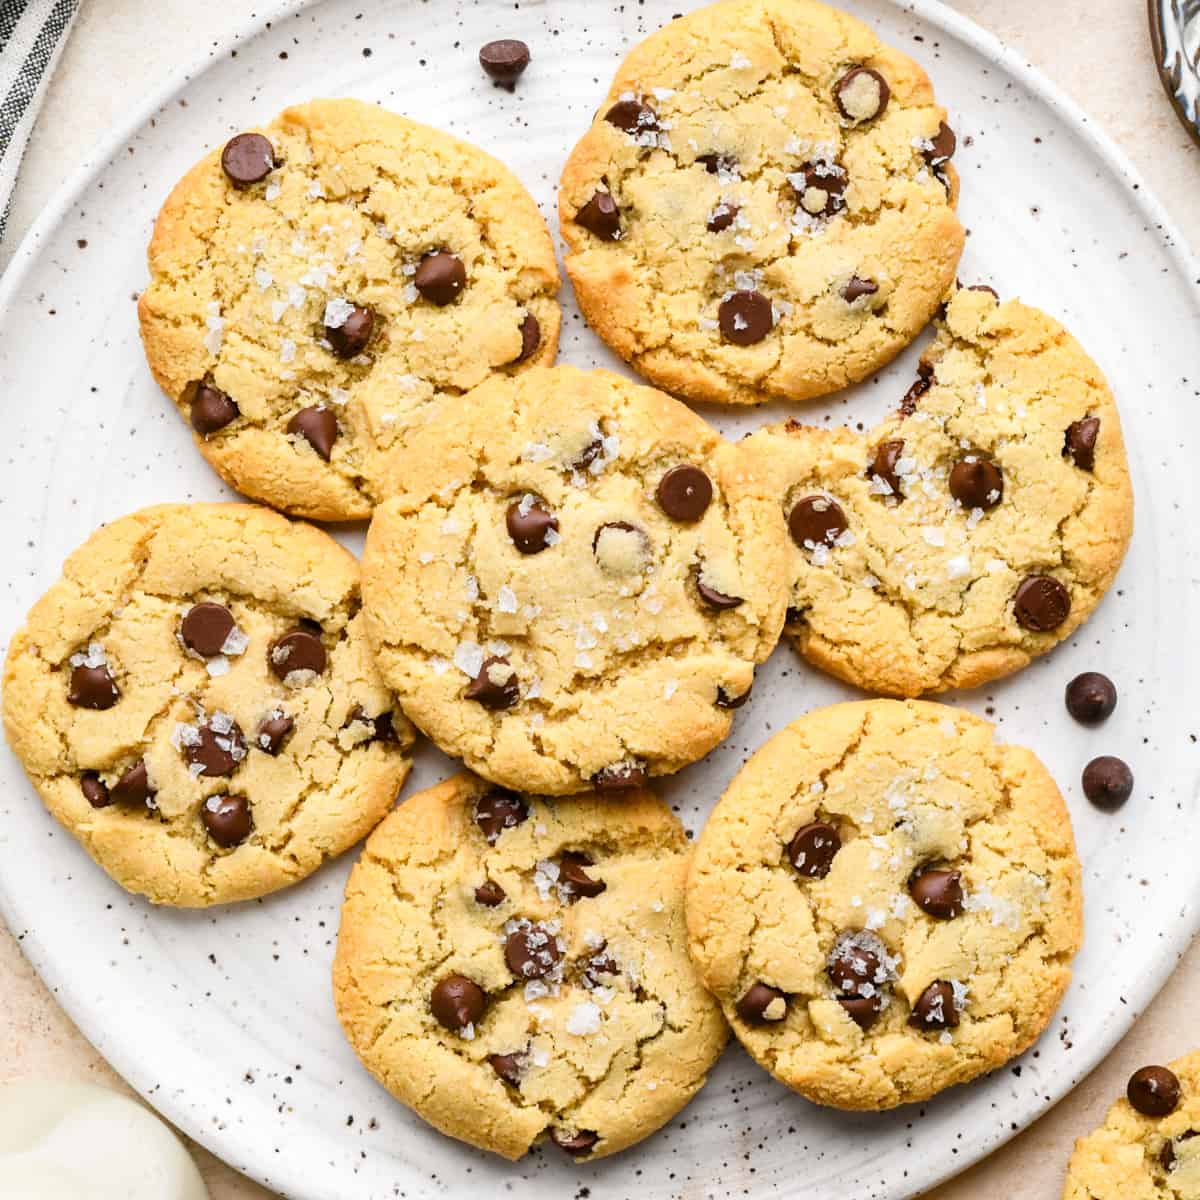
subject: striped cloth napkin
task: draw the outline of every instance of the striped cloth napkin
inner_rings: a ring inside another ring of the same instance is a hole
[[[73,20],[80,0],[0,0],[0,161],[0,240],[4,236],[12,191],[23,154],[48,81]]]

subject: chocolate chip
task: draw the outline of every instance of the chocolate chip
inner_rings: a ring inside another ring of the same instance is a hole
[[[739,695],[732,695],[722,686],[718,686],[715,704],[719,707],[725,709],[737,709],[743,706],[749,700],[752,690],[752,686]]]
[[[576,223],[601,239],[607,241],[617,241],[621,235],[620,213],[615,200],[609,192],[597,190],[589,201],[576,212],[574,219]]]
[[[1132,793],[1134,781],[1132,771],[1124,761],[1114,756],[1100,756],[1088,763],[1082,774],[1082,784],[1085,796],[1098,807],[1108,810],[1119,808],[1128,800]]]
[[[504,1082],[515,1088],[519,1088],[526,1062],[526,1054],[512,1053],[508,1054],[493,1054],[489,1056],[487,1061],[497,1076]]]
[[[842,291],[842,297],[848,304],[852,304],[859,299],[875,295],[879,289],[878,285],[875,281],[852,275]]]
[[[802,165],[790,180],[799,206],[803,212],[812,217],[828,218],[845,208],[845,192],[848,182],[848,176],[844,168],[837,164],[825,162],[807,162]]]
[[[956,1004],[953,986],[948,981],[940,980],[932,983],[924,989],[914,1005],[909,1020],[910,1026],[922,1030],[931,1031],[957,1027],[959,1023],[959,1014]]]
[[[539,321],[533,313],[526,313],[520,327],[522,342],[520,353],[513,361],[514,365],[530,360],[539,348],[541,343],[541,330]]]
[[[327,654],[319,635],[308,628],[296,627],[281,636],[272,643],[268,652],[268,662],[273,674],[286,683],[293,674],[310,672],[314,675],[320,675],[326,670]],[[307,673],[300,676],[304,682],[308,682]]]
[[[886,108],[891,94],[888,84],[880,73],[870,68],[858,66],[850,70],[838,80],[834,87],[834,100],[843,117],[855,124],[869,121],[881,115]]]
[[[796,872],[803,877],[813,879],[823,879],[828,875],[834,858],[843,845],[835,827],[827,822],[817,821],[803,826],[795,833],[788,846],[788,858]]]
[[[1087,417],[1071,424],[1065,433],[1063,455],[1070,458],[1079,469],[1091,472],[1094,468],[1095,452],[1100,426],[1100,419],[1096,417]]]
[[[1071,607],[1070,596],[1065,586],[1052,576],[1032,575],[1024,579],[1017,588],[1014,599],[1014,614],[1017,621],[1022,627],[1034,632],[1048,632],[1060,627],[1069,615]]]
[[[238,406],[225,392],[206,382],[196,381],[185,390],[185,397],[190,393],[190,420],[195,431],[206,437],[227,426],[241,414]]]
[[[529,808],[523,799],[516,794],[497,788],[487,792],[476,801],[474,818],[489,844],[494,844],[502,833],[523,823],[529,817]]]
[[[338,425],[334,412],[320,405],[304,408],[296,413],[290,420],[286,428],[288,433],[303,437],[320,457],[326,461],[330,460],[332,448],[338,436]]]
[[[254,740],[255,744],[268,755],[277,756],[294,728],[294,719],[279,709],[267,715],[258,725]]]
[[[706,226],[709,232],[717,233],[725,231],[733,225],[740,212],[740,205],[722,201],[713,209],[708,218]]]
[[[701,575],[697,573],[695,581],[698,594],[705,605],[713,610],[720,611],[730,610],[738,607],[744,603],[744,598],[725,594],[705,583]]]
[[[928,392],[934,383],[934,371],[930,365],[923,363],[918,366],[918,378],[902,398],[899,409],[901,417],[909,417],[916,411],[920,398]]]
[[[771,300],[756,290],[735,291],[719,305],[718,316],[720,331],[725,340],[735,345],[746,346],[761,342],[775,326]]]
[[[657,486],[656,495],[659,506],[670,517],[677,521],[691,523],[699,520],[704,514],[712,500],[713,492],[712,483],[704,471],[692,464],[679,464],[666,472]]]
[[[577,471],[585,470],[600,457],[604,448],[602,438],[595,438],[586,444],[583,448],[567,466],[571,469]]]
[[[453,1032],[459,1032],[468,1026],[476,1025],[483,1017],[486,1007],[486,994],[475,982],[459,974],[450,974],[439,981],[432,991],[430,1003],[433,1016],[445,1028]]]
[[[970,455],[954,464],[949,475],[949,489],[952,497],[966,508],[988,510],[999,504],[1003,497],[1003,474],[995,463],[976,455]]]
[[[1170,1172],[1175,1169],[1176,1161],[1175,1145],[1192,1139],[1200,1135],[1196,1130],[1188,1130],[1165,1142],[1159,1154],[1159,1161],[1164,1171]]]
[[[246,797],[238,795],[215,795],[207,798],[201,809],[201,820],[212,840],[221,848],[231,848],[242,843],[249,835],[252,829],[250,806]]]
[[[838,996],[838,1002],[846,1013],[864,1032],[870,1029],[877,1021],[882,1010],[883,1002],[882,992],[868,997],[854,996]]]
[[[793,541],[802,548],[822,545],[833,546],[848,527],[846,516],[840,505],[830,498],[822,495],[814,495],[803,498],[792,507],[788,517],[788,525]]]
[[[882,982],[882,943],[868,934],[847,932],[840,936],[831,951],[827,961],[827,972],[838,993],[851,996],[874,995]]]
[[[591,782],[599,791],[622,791],[640,788],[646,783],[647,772],[644,764],[637,760],[626,760],[605,767],[593,776]]]
[[[489,879],[474,889],[474,896],[477,903],[485,907],[495,907],[501,904],[506,897],[506,893],[500,885]]]
[[[111,790],[111,799],[113,803],[138,807],[153,807],[152,803],[157,791],[150,783],[145,760],[141,760],[126,770]]]
[[[517,39],[498,39],[485,44],[479,51],[479,61],[483,70],[493,81],[504,86],[511,91],[530,63],[530,50],[527,44]]]
[[[228,179],[237,187],[247,187],[264,179],[276,166],[275,152],[271,142],[260,133],[242,133],[234,137],[224,146],[221,156],[221,165]]]
[[[969,286],[967,290],[986,293],[992,296],[995,300],[999,301],[1000,297],[995,288],[985,284],[976,284]]]
[[[956,136],[951,128],[943,121],[934,137],[930,139],[928,148],[923,151],[924,157],[929,165],[936,167],[943,164],[953,156],[956,150],[957,142]]]
[[[121,695],[108,666],[102,663],[93,667],[82,663],[72,669],[67,699],[71,705],[98,711],[104,711],[114,706]]]
[[[1066,688],[1065,701],[1069,713],[1079,722],[1088,725],[1099,724],[1108,718],[1116,708],[1117,692],[1115,686],[1107,676],[1097,672],[1085,672],[1072,679]]]
[[[425,255],[418,267],[413,280],[418,292],[426,299],[438,306],[447,306],[459,296],[466,284],[466,274],[465,265],[459,257],[447,251],[438,251]]]
[[[601,569],[610,574],[625,575],[640,573],[645,565],[644,561],[649,549],[649,541],[644,532],[632,524],[621,521],[604,523],[595,530],[592,543],[593,552]]]
[[[929,868],[914,873],[909,882],[909,890],[913,900],[923,912],[935,918],[945,920],[959,916],[964,910],[964,897],[960,871]]]
[[[555,935],[539,924],[529,924],[514,930],[509,934],[505,944],[505,960],[510,971],[520,980],[541,979],[554,970],[561,960],[562,954]]]
[[[1148,1066],[1138,1070],[1130,1077],[1126,1092],[1129,1103],[1142,1115],[1159,1118],[1169,1115],[1177,1108],[1181,1095],[1181,1087],[1178,1077],[1168,1068],[1160,1066]]]
[[[506,657],[500,656],[490,656],[485,658],[477,675],[467,686],[463,694],[466,699],[473,700],[490,710],[497,711],[513,707],[520,700],[519,680]]]
[[[552,1139],[558,1147],[573,1157],[580,1157],[590,1152],[599,1140],[599,1136],[595,1131],[581,1130],[570,1134],[553,1126],[550,1133]]]
[[[242,732],[238,724],[230,719],[228,729],[217,729],[210,723],[200,724],[192,740],[183,744],[184,755],[191,766],[200,768],[195,774],[202,776],[217,777],[230,775],[245,756],[246,748]]]
[[[385,711],[374,719],[375,727],[375,740],[391,744],[399,744],[400,740],[395,728],[393,711]]]
[[[704,166],[709,174],[735,174],[739,166],[737,156],[710,152],[696,157],[695,162]]]
[[[628,99],[619,101],[610,108],[604,117],[606,121],[627,133],[635,135],[642,132],[652,132],[658,129],[657,113],[651,107],[636,99]]]
[[[373,332],[375,320],[374,312],[368,307],[354,306],[340,326],[325,325],[324,331],[335,355],[342,359],[350,359],[361,353],[367,347]]]
[[[616,977],[621,974],[621,969],[613,957],[605,952],[606,943],[602,943],[588,959],[583,970],[583,975],[586,981],[595,987],[606,986],[602,981],[606,978]]]
[[[569,896],[569,903],[579,898],[593,898],[603,893],[607,888],[607,884],[603,881],[594,878],[587,873],[586,868],[593,865],[593,859],[585,853],[568,851],[560,856],[558,881],[559,887]]]
[[[180,629],[180,636],[187,647],[203,657],[209,658],[221,654],[226,640],[235,627],[234,617],[224,605],[213,602],[201,602],[191,607],[183,618]]]
[[[95,771],[85,771],[80,778],[80,788],[84,797],[92,807],[97,809],[107,807],[113,802],[107,786]]]
[[[738,1017],[748,1024],[758,1025],[781,1020],[786,1015],[787,997],[784,992],[760,981],[753,984],[737,1002],[735,1007]]]
[[[897,472],[897,465],[903,454],[905,444],[904,440],[892,440],[881,443],[876,449],[875,456],[867,471],[868,477],[880,479],[891,489],[890,494],[900,501],[904,499],[900,478]]]
[[[548,537],[551,531],[558,532],[558,520],[545,506],[542,501],[530,497],[511,503],[506,514],[506,525],[509,536],[519,552],[526,555],[534,555],[546,549],[550,544]]]

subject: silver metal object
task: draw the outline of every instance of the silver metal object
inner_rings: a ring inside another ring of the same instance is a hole
[[[1148,0],[1149,13],[1155,62],[1163,85],[1180,119],[1191,136],[1200,144],[1200,0]]]

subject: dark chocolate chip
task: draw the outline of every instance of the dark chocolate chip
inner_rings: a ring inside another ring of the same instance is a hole
[[[1134,781],[1132,771],[1124,761],[1114,756],[1100,756],[1089,762],[1082,773],[1082,784],[1085,796],[1098,807],[1108,810],[1119,808],[1131,797]]]
[[[740,211],[740,206],[729,202],[722,201],[713,209],[708,218],[706,225],[709,232],[717,233],[725,231],[733,225]]]
[[[822,879],[828,875],[834,858],[841,848],[842,843],[837,829],[826,821],[814,821],[799,828],[788,845],[788,858],[796,872],[805,878]]]
[[[1177,1109],[1181,1096],[1181,1085],[1176,1075],[1164,1066],[1148,1066],[1137,1070],[1129,1079],[1126,1092],[1129,1103],[1142,1115],[1157,1118],[1165,1117]]]
[[[534,555],[546,549],[549,545],[548,536],[551,531],[558,532],[558,520],[545,506],[541,500],[524,498],[509,505],[506,515],[506,525],[509,536],[518,551],[526,555]]]
[[[467,686],[463,693],[465,698],[477,702],[487,709],[495,711],[508,709],[518,703],[520,697],[519,684],[516,674],[504,656],[490,656],[485,658],[478,674]]]
[[[216,795],[206,798],[201,809],[201,820],[211,839],[221,848],[231,848],[244,842],[252,830],[252,822],[249,802],[246,797],[238,795]]]
[[[788,517],[789,530],[794,542],[802,548],[820,545],[833,546],[848,527],[845,513],[837,502],[824,495],[813,495],[801,499],[792,508]]]
[[[945,920],[959,916],[964,910],[964,894],[961,882],[961,871],[929,868],[915,872],[909,882],[909,890],[913,900],[923,912],[935,918]]]
[[[878,992],[870,997],[854,996],[844,996],[838,997],[838,1002],[850,1018],[864,1031],[870,1029],[877,1021],[882,1010],[883,1002],[883,994]]]
[[[478,799],[475,806],[475,821],[489,843],[494,844],[502,833],[523,823],[529,817],[529,808],[523,799],[514,793],[499,789],[492,789]]]
[[[697,521],[704,515],[713,497],[712,483],[704,471],[692,464],[679,464],[668,470],[661,479],[656,490],[656,497],[659,505],[666,515],[677,521],[689,523]]]
[[[1016,590],[1014,601],[1014,614],[1018,623],[1026,629],[1035,632],[1048,632],[1060,627],[1069,615],[1071,607],[1070,595],[1062,583],[1053,577],[1042,575],[1031,575],[1024,579]]]
[[[992,296],[995,300],[999,301],[1000,297],[996,289],[986,284],[976,284],[969,286],[967,290],[986,293]]]
[[[552,972],[561,961],[562,953],[555,935],[539,924],[529,924],[513,930],[508,936],[505,945],[505,961],[510,971],[521,980],[540,979]]]
[[[739,166],[737,156],[710,152],[696,157],[695,162],[704,166],[709,174],[735,174]]]
[[[914,1005],[909,1020],[910,1026],[922,1030],[931,1031],[957,1027],[959,1023],[959,1014],[955,999],[953,987],[949,981],[939,980],[928,985],[921,994]]]
[[[1066,430],[1063,453],[1065,457],[1069,457],[1079,469],[1090,472],[1094,470],[1095,452],[1100,426],[1100,419],[1096,417],[1086,417],[1071,424]]]
[[[899,502],[904,500],[900,477],[897,473],[897,465],[903,454],[905,444],[904,440],[890,440],[880,444],[877,448],[873,459],[867,470],[868,477],[880,479],[891,489],[891,493]]]
[[[842,298],[848,304],[852,304],[859,299],[875,295],[879,289],[878,284],[872,280],[853,275],[842,290]]]
[[[1190,1140],[1200,1135],[1200,1131],[1188,1130],[1165,1142],[1159,1154],[1159,1161],[1164,1171],[1170,1172],[1174,1170],[1176,1163],[1176,1155],[1175,1148],[1176,1144]]]
[[[642,132],[652,132],[658,129],[657,115],[652,107],[636,99],[619,100],[605,115],[605,120],[609,123],[629,134],[635,135]]]
[[[617,241],[621,234],[620,212],[613,196],[607,191],[597,190],[589,201],[576,212],[574,219],[576,223],[601,239],[607,241]]]
[[[438,251],[426,255],[418,267],[413,280],[416,289],[423,297],[438,306],[448,306],[459,296],[466,284],[466,271],[464,263],[458,256],[446,251]]]
[[[453,1032],[459,1032],[468,1026],[473,1026],[481,1020],[485,1012],[487,998],[484,990],[471,980],[459,974],[450,974],[439,981],[432,991],[430,1003],[433,1016],[445,1028]]]
[[[748,1024],[758,1025],[781,1020],[786,1013],[787,997],[784,992],[760,981],[753,984],[737,1002],[735,1007],[738,1017]],[[778,1002],[782,1002],[783,1008],[780,1012]],[[768,1009],[772,1009],[772,1015],[767,1015]]]
[[[646,784],[647,772],[644,764],[636,760],[627,760],[607,766],[594,775],[591,782],[599,791],[621,791],[637,789]]]
[[[242,133],[234,137],[224,146],[221,156],[221,165],[228,179],[237,187],[247,187],[264,179],[277,166],[273,144],[260,133]]]
[[[150,784],[145,760],[141,760],[126,770],[111,790],[111,799],[113,803],[138,807],[153,807],[153,801],[157,790]]]
[[[361,353],[367,347],[373,333],[375,320],[374,312],[369,307],[355,306],[340,326],[325,325],[325,335],[337,357],[344,359],[350,359]]]
[[[68,702],[73,706],[102,711],[109,709],[117,703],[120,693],[107,664],[92,666],[81,664],[72,669],[68,693]]]
[[[899,409],[901,417],[911,416],[915,412],[921,397],[925,395],[933,385],[934,379],[933,368],[927,364],[921,363],[918,369],[918,378],[902,398]]]
[[[294,727],[294,719],[281,710],[275,710],[266,716],[258,725],[254,741],[259,748],[271,756],[278,756]]]
[[[999,504],[1003,497],[1004,481],[1000,468],[994,463],[977,455],[970,455],[954,464],[949,475],[949,489],[952,497],[966,508],[988,510]]]
[[[928,164],[937,167],[953,157],[957,146],[956,136],[951,128],[943,121],[934,137],[929,140],[929,147],[922,152]]]
[[[774,317],[771,301],[760,292],[753,290],[741,290],[731,294],[719,305],[718,320],[721,334],[726,341],[739,346],[748,346],[762,341],[774,328]]]
[[[587,1130],[582,1130],[571,1133],[552,1127],[550,1132],[553,1142],[562,1150],[573,1157],[581,1157],[589,1153],[599,1141],[599,1136],[595,1131]]]
[[[738,607],[744,603],[744,598],[725,594],[705,583],[701,575],[697,573],[695,580],[697,591],[703,603],[708,607],[716,611],[730,610]]]
[[[571,902],[579,898],[593,898],[600,895],[608,888],[604,881],[596,879],[588,874],[586,868],[593,865],[593,859],[585,853],[569,851],[562,854],[559,861],[558,885],[566,894]]]
[[[872,934],[847,932],[839,937],[828,956],[826,970],[838,994],[853,996],[874,995],[884,981],[882,954],[883,944]]]
[[[739,695],[732,695],[722,686],[718,686],[715,704],[719,707],[726,709],[737,709],[743,706],[750,698],[752,686]]]
[[[497,1076],[504,1082],[515,1088],[519,1088],[526,1064],[526,1055],[518,1052],[508,1054],[493,1054],[489,1056],[487,1061]]]
[[[477,903],[485,907],[496,907],[504,901],[506,894],[500,885],[490,879],[475,888],[474,896]]]
[[[845,208],[845,192],[848,182],[848,176],[844,168],[837,164],[825,162],[808,162],[800,166],[796,173],[800,178],[798,182],[794,175],[790,180],[800,209],[809,216],[828,218]]]
[[[1099,724],[1108,718],[1115,709],[1117,702],[1117,693],[1114,683],[1106,676],[1097,672],[1085,672],[1072,679],[1066,688],[1065,701],[1069,713],[1080,723],[1091,725]]]
[[[527,312],[524,317],[520,329],[522,341],[520,354],[513,360],[514,364],[520,364],[532,358],[541,345],[541,330],[539,321],[533,313]]]
[[[289,434],[303,437],[317,454],[326,461],[330,460],[332,449],[339,432],[336,418],[333,412],[321,405],[305,407],[293,415],[286,428]]]
[[[486,44],[479,50],[479,62],[485,73],[494,81],[512,90],[516,82],[529,65],[531,57],[528,45],[522,41],[515,39],[497,39]]]
[[[190,765],[199,767],[198,775],[212,777],[229,776],[245,756],[246,748],[242,731],[236,722],[230,720],[230,729],[218,732],[209,722],[199,725],[193,742],[183,744],[184,754]]]
[[[587,960],[583,970],[583,975],[586,981],[595,987],[604,986],[603,979],[615,977],[621,974],[621,969],[613,957],[606,952],[606,943],[602,943]]]
[[[326,670],[327,654],[319,634],[307,628],[296,627],[281,636],[272,643],[268,652],[268,663],[273,673],[285,683],[294,672],[310,672],[319,676]]]
[[[92,807],[97,809],[106,807],[113,803],[108,787],[95,771],[85,771],[80,778],[80,787],[84,797]]]
[[[887,107],[891,94],[889,85],[880,73],[870,68],[859,66],[850,70],[838,80],[834,87],[834,100],[843,117],[856,124],[870,121],[881,115]]]
[[[185,615],[181,623],[180,634],[185,645],[196,653],[206,658],[220,655],[226,640],[235,627],[234,617],[223,604],[205,601],[192,606]]]
[[[206,382],[197,381],[187,388],[184,396],[190,395],[189,403],[191,424],[196,432],[206,437],[227,426],[241,414],[238,406],[225,392]]]

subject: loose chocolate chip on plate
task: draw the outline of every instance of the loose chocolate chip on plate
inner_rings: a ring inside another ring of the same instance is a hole
[[[374,313],[369,307],[353,306],[350,312],[339,326],[325,325],[325,335],[337,357],[344,359],[350,359],[361,353],[369,344],[374,328],[375,318]]]
[[[846,1013],[864,1032],[871,1028],[877,1021],[883,1007],[883,994],[878,992],[870,997],[854,996],[844,996],[838,997],[838,1002]]]
[[[486,1008],[486,994],[475,982],[459,974],[450,974],[439,981],[432,991],[430,1003],[433,1016],[447,1030],[458,1032],[479,1022],[483,1016]]]
[[[1069,713],[1080,723],[1091,725],[1099,724],[1108,718],[1115,709],[1117,702],[1117,693],[1114,683],[1106,676],[1097,672],[1085,672],[1072,679],[1066,688],[1065,701]]]
[[[857,300],[875,295],[879,290],[878,285],[875,281],[853,275],[843,288],[842,297],[848,304],[852,304]]]
[[[560,856],[558,883],[571,902],[579,898],[593,898],[600,895],[608,888],[604,881],[596,879],[587,873],[586,868],[593,865],[593,859],[585,853],[569,851]]]
[[[774,317],[771,301],[760,292],[753,290],[742,290],[733,293],[721,302],[718,311],[719,330],[725,340],[735,345],[746,346],[761,342],[771,331],[774,326]]]
[[[276,710],[264,717],[257,727],[254,741],[259,748],[271,756],[277,756],[294,728],[294,719],[281,710]]]
[[[736,608],[744,603],[744,598],[723,593],[705,583],[701,576],[697,573],[696,578],[697,592],[704,604],[715,611],[724,611]]]
[[[278,678],[286,683],[292,675],[299,673],[304,680],[308,682],[308,672],[317,677],[325,671],[327,663],[327,654],[319,634],[307,628],[296,627],[281,636],[271,644],[268,654],[268,660],[271,670]]]
[[[1168,1068],[1160,1066],[1147,1066],[1136,1071],[1129,1079],[1126,1092],[1129,1103],[1142,1115],[1159,1118],[1169,1115],[1177,1108],[1181,1095],[1181,1087],[1177,1076]]]
[[[909,1019],[909,1024],[915,1028],[930,1031],[958,1027],[959,1017],[953,986],[949,981],[939,980],[928,985],[917,999]]]
[[[882,114],[886,108],[891,94],[889,85],[880,73],[870,68],[859,66],[853,68],[840,78],[834,86],[834,100],[843,117],[856,124],[872,120]]]
[[[762,1024],[782,1020],[786,1014],[787,1004],[787,997],[784,992],[760,981],[753,984],[737,1002],[735,1007],[738,1017],[748,1024]]]
[[[674,520],[690,523],[699,520],[705,513],[713,497],[712,483],[704,471],[692,464],[679,464],[666,472],[657,486],[656,498],[663,512]]]
[[[846,516],[840,505],[830,498],[822,495],[814,495],[803,498],[792,507],[788,517],[789,530],[794,542],[802,548],[821,545],[833,546],[848,527]]]
[[[882,944],[870,934],[846,932],[839,937],[827,960],[827,972],[838,993],[853,996],[874,994],[883,981]]]
[[[221,654],[226,640],[235,627],[234,617],[223,604],[205,601],[192,606],[182,619],[180,630],[180,636],[187,647],[203,657],[209,658]]]
[[[555,935],[539,924],[530,924],[514,930],[509,934],[505,944],[505,960],[510,971],[520,979],[526,980],[543,978],[555,969],[563,956]]]
[[[1017,621],[1022,627],[1033,632],[1048,632],[1060,627],[1069,615],[1071,607],[1070,595],[1062,583],[1053,577],[1041,575],[1031,575],[1024,579],[1016,590],[1014,601],[1014,614]]]
[[[529,360],[539,349],[541,342],[541,330],[539,321],[533,313],[526,313],[520,327],[522,342],[520,351],[513,363],[519,364]]]
[[[1134,781],[1132,771],[1124,761],[1114,756],[1100,756],[1089,762],[1082,773],[1082,785],[1086,798],[1099,808],[1111,810],[1118,808],[1128,800],[1132,792]]]
[[[183,747],[186,759],[191,766],[200,768],[194,773],[200,776],[217,777],[230,775],[245,757],[246,747],[241,728],[231,719],[225,719],[217,728],[214,717],[211,723],[200,724],[191,742],[185,742]]]
[[[828,875],[834,858],[843,845],[837,829],[827,822],[816,820],[799,828],[788,845],[788,858],[796,872],[805,878],[822,879]]]
[[[515,1088],[519,1088],[524,1071],[526,1060],[526,1054],[510,1053],[508,1054],[493,1054],[489,1056],[487,1061],[497,1076],[504,1082]]]
[[[506,658],[498,655],[485,658],[478,674],[467,686],[463,694],[466,699],[472,700],[493,711],[505,710],[514,706],[520,698],[519,682],[515,672]]]
[[[326,461],[330,460],[332,449],[339,433],[336,417],[332,411],[320,405],[304,408],[293,415],[286,428],[289,434],[303,437],[317,454]]]
[[[118,702],[120,694],[109,668],[106,664],[91,666],[81,663],[72,669],[67,700],[72,706],[101,711],[109,709]]]
[[[206,437],[227,426],[241,414],[238,405],[223,391],[208,383],[197,381],[186,390],[185,395],[190,393],[190,421],[196,432]]]
[[[474,896],[477,903],[485,907],[495,907],[502,903],[506,897],[506,893],[500,885],[490,879],[475,888]]]
[[[874,457],[867,471],[868,477],[882,480],[890,489],[890,494],[900,501],[904,499],[900,478],[897,472],[897,465],[903,455],[905,440],[891,440],[882,443],[877,447]]]
[[[96,771],[85,771],[80,778],[80,787],[83,795],[93,809],[105,808],[113,802],[108,788]]]
[[[733,225],[740,211],[741,206],[723,201],[712,210],[708,218],[706,226],[709,232],[717,233],[725,231]]]
[[[619,101],[611,107],[605,115],[605,120],[609,123],[629,134],[658,130],[657,115],[653,109],[643,102],[636,99],[627,99]]]
[[[1067,428],[1064,440],[1063,456],[1070,458],[1079,469],[1090,472],[1094,470],[1095,452],[1100,426],[1100,419],[1096,417],[1087,417],[1073,423]]]
[[[945,920],[959,916],[964,910],[964,895],[961,883],[961,871],[946,869],[924,869],[914,873],[909,882],[910,895],[921,910],[932,917]]]
[[[111,790],[112,802],[130,806],[153,807],[152,803],[157,791],[150,783],[145,760],[141,760],[125,771]]]
[[[558,521],[541,500],[529,496],[510,504],[506,514],[506,525],[509,536],[518,551],[526,555],[534,555],[544,550],[550,545],[549,534],[558,530]]]
[[[486,44],[479,50],[479,62],[485,73],[494,81],[511,91],[530,63],[530,50],[527,44],[517,39],[497,39]]]
[[[966,508],[988,510],[999,504],[1003,497],[1003,474],[995,463],[976,455],[970,455],[954,464],[949,475],[949,489],[952,497]]]
[[[260,133],[242,133],[234,137],[224,146],[221,156],[221,165],[227,177],[236,187],[247,187],[264,179],[276,166],[275,152],[271,142]]]
[[[718,686],[715,704],[719,707],[725,709],[737,709],[743,706],[750,698],[752,686],[739,695],[730,693],[722,686]]]
[[[443,307],[450,304],[459,296],[466,284],[466,272],[464,263],[458,256],[446,251],[438,251],[426,255],[418,266],[413,282],[418,292],[426,299],[438,306]]]
[[[808,216],[826,218],[842,210],[845,206],[844,194],[848,183],[847,173],[840,165],[826,162],[809,162],[802,165],[791,179],[792,185],[799,206]]]
[[[929,147],[922,152],[928,164],[935,167],[944,163],[954,155],[957,145],[957,139],[953,131],[945,122],[941,122],[935,136],[929,140]]]
[[[617,241],[621,234],[620,212],[614,198],[609,192],[597,190],[589,201],[576,212],[574,219],[576,223],[601,239],[608,241]]]
[[[620,791],[636,789],[644,785],[647,778],[647,772],[644,764],[636,760],[627,760],[622,762],[612,764],[597,772],[592,778],[593,785],[600,791]]]
[[[580,1157],[590,1152],[599,1140],[599,1136],[595,1131],[587,1130],[582,1130],[571,1133],[553,1127],[551,1131],[551,1138],[558,1147],[573,1157]]]
[[[222,848],[231,848],[244,842],[251,832],[252,822],[249,803],[246,797],[238,795],[214,795],[206,799],[201,810],[202,822],[212,840]]]
[[[478,799],[475,806],[475,821],[489,843],[494,844],[502,833],[523,823],[529,817],[529,808],[523,799],[516,794],[500,789],[492,789]]]

